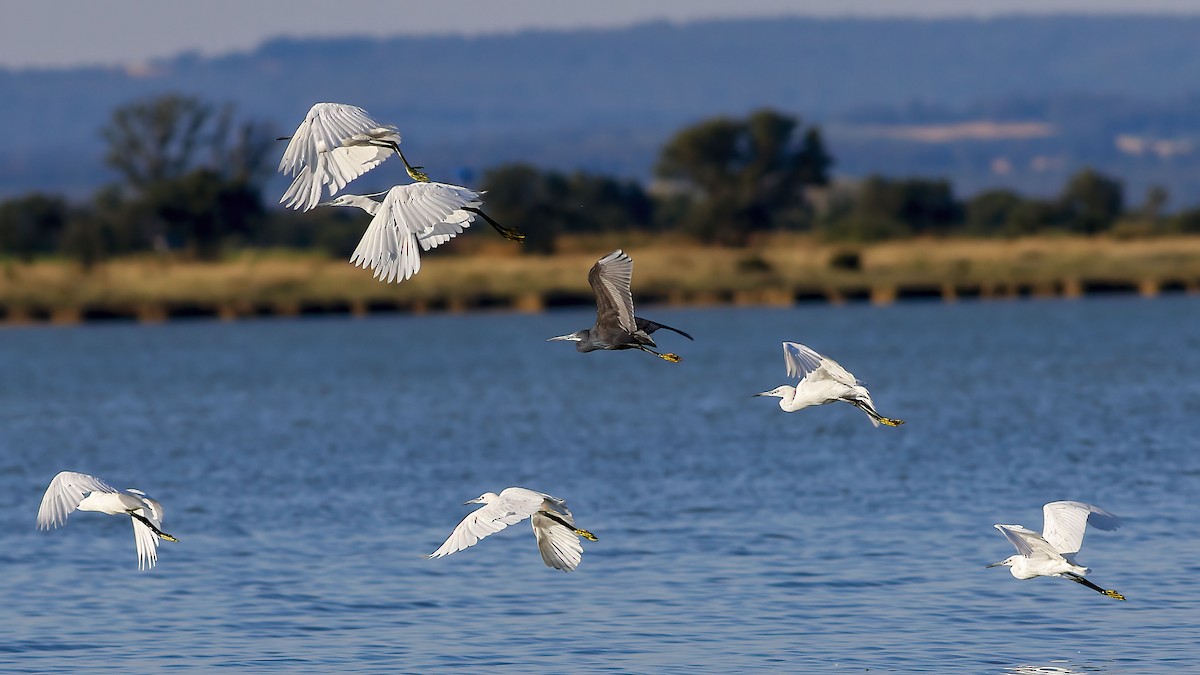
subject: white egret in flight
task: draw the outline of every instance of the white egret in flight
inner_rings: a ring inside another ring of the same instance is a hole
[[[465,503],[485,505],[463,519],[443,544],[429,558],[439,558],[471,547],[487,536],[530,517],[540,553],[546,565],[565,572],[574,570],[579,565],[583,551],[579,536],[595,542],[598,538],[590,532],[575,527],[573,517],[564,500],[550,495],[519,487],[508,487],[499,494],[488,492]]]
[[[783,342],[788,377],[800,377],[797,386],[782,385],[770,391],[759,393],[754,396],[769,396],[782,398],[778,406],[786,412],[793,412],[807,407],[841,401],[848,403],[862,410],[877,428],[880,423],[890,426],[898,426],[905,423],[901,420],[883,417],[876,411],[870,394],[864,385],[835,361],[818,353],[806,346],[795,342]]]
[[[317,205],[326,186],[331,197],[353,180],[379,165],[393,152],[400,157],[408,173],[416,181],[429,182],[428,176],[409,164],[400,149],[400,136],[396,127],[378,123],[363,109],[352,105],[333,103],[316,103],[293,135],[278,140],[290,140],[277,170],[295,178],[279,202],[291,208],[308,211]]]
[[[65,524],[67,516],[74,510],[99,512],[111,515],[127,515],[131,517],[140,570],[153,568],[157,559],[157,548],[160,538],[177,543],[177,538],[160,530],[164,514],[162,505],[137,489],[117,490],[98,478],[82,473],[63,471],[54,477],[43,496],[37,518],[38,529],[51,529]]]
[[[1043,533],[1039,534],[1020,525],[994,524],[1016,548],[1019,553],[986,567],[1007,566],[1015,578],[1023,580],[1040,576],[1063,577],[1115,599],[1125,600],[1124,596],[1114,590],[1105,590],[1083,577],[1091,570],[1076,563],[1074,557],[1081,547],[1088,522],[1101,530],[1116,530],[1120,524],[1119,518],[1095,506],[1075,501],[1056,501],[1043,505],[1044,518]]]
[[[649,334],[664,328],[692,340],[690,335],[678,329],[635,316],[631,291],[632,259],[619,249],[598,260],[589,271],[588,280],[595,296],[597,307],[597,318],[594,327],[547,339],[547,341],[575,341],[577,351],[638,349],[655,355],[669,362],[678,363],[682,358],[672,353],[660,353],[651,348],[658,347]]]
[[[375,269],[375,278],[389,282],[406,280],[420,270],[420,252],[416,249],[427,250],[439,246],[465,230],[478,214],[503,236],[512,241],[523,241],[525,236],[514,229],[503,227],[480,210],[481,193],[459,186],[435,182],[426,182],[394,186],[384,194],[381,202],[368,195],[342,195],[321,204],[329,206],[351,206],[360,208],[374,217],[349,260],[356,266]]]

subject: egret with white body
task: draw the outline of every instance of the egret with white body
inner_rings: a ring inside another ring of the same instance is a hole
[[[396,126],[379,124],[361,107],[338,103],[318,103],[313,106],[292,136],[278,139],[290,140],[277,170],[295,178],[279,202],[291,208],[308,211],[317,205],[325,188],[331,197],[353,180],[379,165],[392,153],[399,156],[411,178],[423,182],[430,181],[427,175],[408,163],[400,149],[400,135]]]
[[[575,527],[573,516],[562,499],[550,495],[519,487],[508,487],[498,494],[488,492],[464,504],[481,504],[485,505],[464,518],[443,544],[429,558],[439,558],[471,547],[487,536],[530,517],[540,554],[547,566],[566,572],[574,570],[580,563],[583,551],[579,536],[595,542],[598,538],[588,531]]]
[[[147,496],[144,492],[135,489],[117,490],[100,479],[83,473],[64,471],[56,475],[48,487],[42,499],[37,518],[38,529],[50,529],[64,525],[67,517],[74,510],[97,512],[112,515],[126,515],[131,517],[140,569],[153,569],[157,559],[157,548],[160,538],[174,542],[178,541],[175,537],[160,530],[164,514],[161,503]]]
[[[420,270],[420,249],[427,251],[448,241],[468,228],[478,214],[503,236],[514,241],[521,241],[526,237],[515,230],[501,226],[479,209],[482,203],[481,194],[464,187],[436,182],[426,182],[393,186],[378,202],[369,195],[342,195],[321,205],[359,208],[374,216],[349,261],[354,265],[375,270],[375,278],[389,282],[406,280]]]
[[[1114,590],[1105,590],[1083,577],[1091,570],[1076,563],[1073,556],[1080,550],[1087,524],[1103,530],[1116,530],[1120,524],[1119,518],[1095,506],[1075,501],[1057,501],[1043,505],[1044,521],[1043,532],[1039,534],[1020,525],[994,524],[1016,548],[1019,553],[986,567],[1006,566],[1015,578],[1023,580],[1041,576],[1066,578],[1115,599],[1125,600],[1124,596]]]
[[[883,417],[875,409],[870,393],[858,379],[833,360],[816,352],[805,345],[793,342],[782,342],[788,376],[800,378],[796,386],[782,385],[772,390],[754,395],[780,397],[779,407],[786,412],[794,412],[808,407],[841,401],[853,405],[866,413],[873,425],[900,426],[904,420]]]

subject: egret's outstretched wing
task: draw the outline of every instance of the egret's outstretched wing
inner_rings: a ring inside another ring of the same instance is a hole
[[[344,187],[347,183],[382,163],[393,150],[385,145],[374,145],[373,142],[400,143],[400,137],[395,127],[380,124],[374,120],[361,108],[345,104],[329,103],[316,103],[291,138],[278,167],[279,172],[296,176],[280,201],[290,208],[309,210],[320,201],[323,186],[329,186],[330,197]]]
[[[139,519],[131,517],[139,563],[139,570],[153,569],[157,560],[157,549],[160,543],[160,537],[149,527]],[[132,494],[142,503],[142,507],[138,510],[138,514],[150,521],[157,528],[161,529],[165,513],[161,503],[149,497],[141,490],[130,488],[125,491]]]
[[[573,528],[574,521],[569,512],[559,512],[551,516],[545,511],[539,511],[533,515],[531,520],[540,553],[546,565],[564,571],[573,571],[580,563],[583,549]],[[573,527],[565,527],[559,520],[566,522]]]
[[[1043,510],[1044,518],[1043,537],[1053,548],[1064,555],[1076,553],[1080,550],[1086,528],[1089,524],[1103,530],[1116,530],[1120,525],[1120,519],[1113,515],[1095,506],[1075,501],[1056,501],[1044,505]]]
[[[631,258],[619,249],[598,260],[589,271],[588,280],[596,298],[597,306],[597,327],[615,323],[628,334],[637,330],[634,314],[631,290],[632,269],[633,263]]]
[[[443,544],[429,558],[438,558],[457,552],[474,545],[487,536],[529,517],[541,509],[546,495],[522,488],[508,488],[501,492],[497,499],[473,512],[463,519]]]
[[[1053,558],[1061,557],[1039,534],[1020,525],[995,524],[994,527],[1004,534],[1009,541],[1016,547],[1018,553],[1028,558],[1038,556],[1047,556]]]
[[[443,221],[436,224],[424,234],[418,236],[418,240],[423,250],[429,250],[445,243],[465,230],[474,221],[474,214],[460,209],[453,212]]]
[[[48,487],[41,502],[37,518],[37,528],[42,529],[50,529],[64,524],[69,513],[75,510],[86,495],[92,492],[117,493],[117,490],[98,478],[82,473],[63,471],[56,475]]]
[[[389,282],[406,280],[420,270],[419,245],[426,250],[437,246],[460,233],[474,221],[474,215],[463,208],[481,206],[480,194],[461,186],[432,182],[421,182],[394,186],[388,192],[350,259],[356,266],[374,269],[376,278]]]
[[[131,517],[140,570],[152,569],[155,565],[157,560],[157,548],[159,544],[159,538],[146,524],[139,520]],[[143,511],[143,515],[149,519],[149,515]]]
[[[848,386],[854,386],[859,383],[856,378],[832,359],[822,355],[802,344],[794,342],[783,342],[784,353],[788,376],[803,379],[811,375],[815,378],[827,378],[832,379]]]

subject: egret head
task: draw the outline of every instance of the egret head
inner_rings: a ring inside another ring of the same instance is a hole
[[[340,195],[329,201],[319,203],[318,206],[356,206],[357,204],[350,198],[355,196],[353,195]]]
[[[479,504],[488,504],[498,498],[497,494],[490,492],[485,492],[478,497],[463,503],[464,505]]]
[[[790,391],[794,391],[794,388],[787,385],[782,385],[772,390],[755,394],[753,396],[766,396],[783,398],[789,395]]]
[[[990,568],[997,567],[1001,566],[1010,567],[1015,563],[1017,559],[1023,557],[1018,554],[1009,557],[1003,560],[986,566],[986,568]]]

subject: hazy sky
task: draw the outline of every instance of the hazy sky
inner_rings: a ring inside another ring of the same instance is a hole
[[[730,17],[775,16],[988,16],[1011,13],[1088,12],[1146,12],[1200,15],[1200,0],[674,0],[603,0],[595,3],[582,0],[27,0],[0,0],[0,67],[58,66],[131,63],[195,49],[207,55],[250,49],[266,39],[282,35],[295,36],[399,35],[404,34],[509,32],[529,28],[566,28],[616,26],[656,19],[678,21]]]

